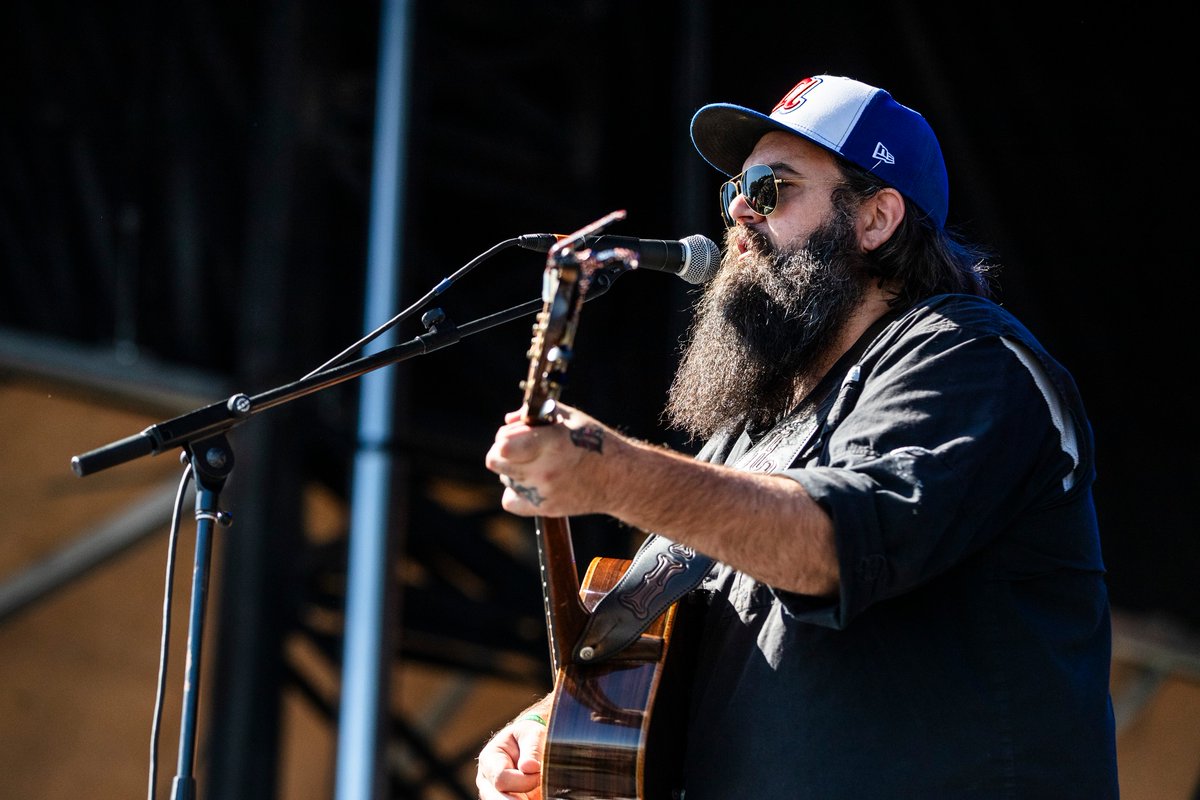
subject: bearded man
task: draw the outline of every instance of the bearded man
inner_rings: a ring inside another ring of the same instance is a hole
[[[600,512],[653,533],[648,547],[672,543],[701,558],[685,601],[699,626],[680,737],[685,749],[674,797],[701,800],[757,796],[788,798],[1116,798],[1115,734],[1109,693],[1110,619],[1092,488],[1095,471],[1091,427],[1072,377],[1016,318],[990,299],[989,270],[980,253],[947,232],[948,182],[940,145],[925,118],[876,87],[835,75],[802,79],[768,115],[728,103],[703,106],[692,119],[692,140],[703,158],[727,176],[720,200],[727,227],[721,269],[703,294],[666,406],[669,422],[705,443],[695,458],[624,436],[578,409],[560,403],[552,424],[530,426],[513,413],[498,431],[485,463],[504,482],[503,508],[521,516],[563,517]],[[541,797],[545,724],[555,711],[550,695],[497,733],[479,754],[477,784],[481,798]]]

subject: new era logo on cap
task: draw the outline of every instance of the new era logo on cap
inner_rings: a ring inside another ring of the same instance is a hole
[[[781,98],[769,115],[731,104],[710,104],[700,109],[692,119],[692,139],[703,158],[728,175],[740,173],[744,161],[763,134],[778,129],[795,134],[826,148],[874,174],[898,190],[929,216],[936,227],[943,227],[948,209],[948,181],[940,147],[931,127],[919,113],[896,102],[888,92],[843,76],[819,75],[803,79]]]

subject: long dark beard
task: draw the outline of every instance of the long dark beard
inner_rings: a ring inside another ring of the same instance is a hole
[[[668,396],[665,412],[669,423],[695,437],[707,437],[742,422],[756,428],[772,424],[792,409],[800,379],[815,378],[845,323],[865,296],[865,257],[858,251],[852,219],[837,213],[834,220],[814,232],[802,248],[775,250],[765,237],[748,228],[727,231],[722,267],[697,304],[696,316]],[[749,237],[751,255],[741,259],[732,245],[737,236]]]

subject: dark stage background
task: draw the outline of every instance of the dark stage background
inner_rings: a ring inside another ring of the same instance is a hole
[[[881,85],[928,117],[941,139],[951,178],[950,225],[993,248],[1001,264],[1000,297],[1076,375],[1092,417],[1099,453],[1098,504],[1114,605],[1200,627],[1200,548],[1190,507],[1197,490],[1186,376],[1193,262],[1189,244],[1192,153],[1187,34],[1152,6],[1103,15],[1085,3],[1030,15],[1005,3],[935,8],[916,2],[827,5],[599,1],[510,3],[413,2],[399,310],[494,244],[528,232],[568,232],[619,207],[629,215],[610,232],[650,238],[720,237],[716,174],[693,152],[686,126],[696,107],[720,99],[767,109],[803,76],[830,71]],[[116,0],[108,3],[13,0],[2,11],[4,109],[0,114],[0,324],[9,346],[7,377],[45,368],[29,355],[45,345],[82,360],[60,380],[166,417],[179,412],[156,393],[171,390],[206,403],[238,390],[253,394],[298,378],[362,335],[379,11],[375,4]],[[449,480],[497,497],[481,459],[504,412],[518,405],[530,324],[521,320],[397,366],[397,456],[405,466],[396,493],[399,556],[435,575],[446,560],[468,565],[477,589],[467,592],[448,575],[406,587],[399,646],[434,661],[489,671],[496,652],[544,653],[535,624],[540,598],[531,568],[485,548],[477,534],[496,508],[464,512],[429,499],[432,482]],[[350,382],[254,420],[236,433],[240,466],[229,486],[241,535],[226,556],[221,606],[254,620],[255,636],[234,633],[230,611],[220,612],[218,695],[232,698],[213,721],[229,744],[213,744],[214,783],[227,788],[270,785],[234,748],[276,740],[267,697],[287,670],[273,650],[314,605],[337,609],[341,595],[323,579],[344,569],[344,541],[313,545],[293,496],[312,483],[345,498],[355,446],[356,385]],[[693,296],[689,286],[665,274],[629,274],[584,311],[567,400],[639,436],[688,447],[658,421]],[[459,325],[538,296],[542,256],[508,248],[468,274],[436,303]],[[625,544],[628,533],[588,518],[576,521],[582,556]],[[336,630],[321,639],[332,659],[338,654]],[[401,328],[401,341],[422,332],[414,318]]]

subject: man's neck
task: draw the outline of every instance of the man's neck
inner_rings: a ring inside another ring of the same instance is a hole
[[[797,376],[795,391],[793,397],[793,407],[799,405],[817,386],[837,361],[850,350],[859,339],[874,323],[891,310],[887,299],[892,296],[881,289],[873,286],[855,312],[849,316],[839,332],[838,337],[811,369]]]

